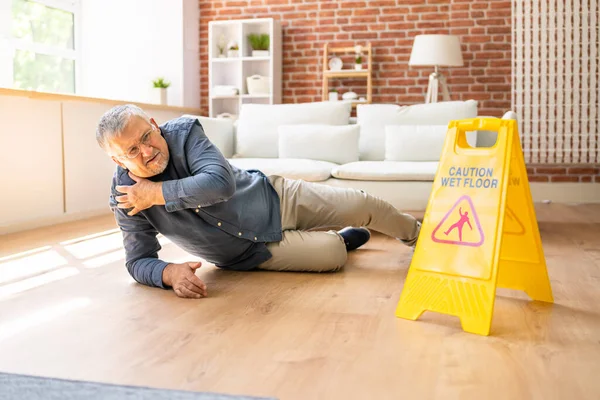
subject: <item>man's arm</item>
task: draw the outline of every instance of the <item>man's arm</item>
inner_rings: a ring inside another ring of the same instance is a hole
[[[158,259],[158,253],[161,247],[156,237],[158,233],[150,223],[141,215],[127,216],[125,210],[113,206],[112,208],[118,225],[121,229],[126,256],[126,266],[131,276],[138,282],[142,284],[154,287],[167,288],[163,281],[163,270],[167,267],[168,263]]]
[[[229,164],[218,148],[209,141],[198,121],[196,121],[190,132],[185,145],[185,155],[192,176],[176,180],[162,182],[162,189],[166,210],[170,212],[186,208],[192,208],[209,206],[229,199],[234,193],[236,188],[235,177]]]
[[[138,282],[148,286],[166,289],[172,288],[179,297],[194,298],[199,298],[207,296],[206,285],[194,273],[202,264],[198,262],[188,262],[180,264],[168,263],[158,259],[158,252],[161,247],[156,237],[158,233],[146,219],[141,215],[127,216],[122,209],[113,207],[116,219],[122,231],[126,255],[126,266],[131,276]]]

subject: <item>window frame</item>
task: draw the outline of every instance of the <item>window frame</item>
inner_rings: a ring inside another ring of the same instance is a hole
[[[12,13],[9,13],[8,20],[8,43],[11,56],[10,62],[12,63],[17,50],[28,51],[44,55],[60,57],[74,61],[75,66],[74,71],[74,95],[78,94],[81,89],[82,78],[81,69],[82,50],[81,41],[81,0],[26,0],[49,7],[69,12],[73,14],[73,49],[66,49],[57,47],[52,45],[36,43],[23,39],[14,38],[11,33],[12,19]],[[11,65],[12,76],[10,77],[11,87],[14,87],[14,72]],[[10,4],[13,0],[0,0],[1,1],[6,1]]]

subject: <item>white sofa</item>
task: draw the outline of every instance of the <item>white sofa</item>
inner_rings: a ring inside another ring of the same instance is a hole
[[[425,210],[436,172],[448,122],[455,119],[473,118],[477,116],[477,101],[467,100],[405,106],[386,104],[366,104],[357,106],[357,118],[351,118],[351,106],[345,102],[326,102],[268,105],[245,103],[236,121],[195,116],[201,122],[208,137],[222,152],[232,165],[245,169],[257,169],[268,175],[274,174],[333,186],[358,188],[386,200],[401,210],[421,211]],[[477,132],[468,133],[468,140],[471,146],[477,146]]]

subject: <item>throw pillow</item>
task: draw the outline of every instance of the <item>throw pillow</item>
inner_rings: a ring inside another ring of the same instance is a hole
[[[447,130],[447,125],[385,125],[385,161],[439,161],[442,153]]]
[[[360,131],[359,125],[344,125],[300,124],[298,125],[282,125],[278,127],[279,137],[279,158],[294,158],[320,160],[340,164],[358,161],[358,146]]]

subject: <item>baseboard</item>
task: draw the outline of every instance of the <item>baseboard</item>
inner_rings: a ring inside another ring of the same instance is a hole
[[[9,224],[4,226],[0,226],[0,235],[8,234],[18,232],[55,225],[76,221],[99,216],[112,214],[105,208],[103,209],[83,212],[79,213],[65,214],[59,216],[47,218],[43,218],[25,221]]]
[[[534,202],[549,202],[574,204],[593,203],[600,203],[600,183],[551,183],[531,182],[530,186]]]

